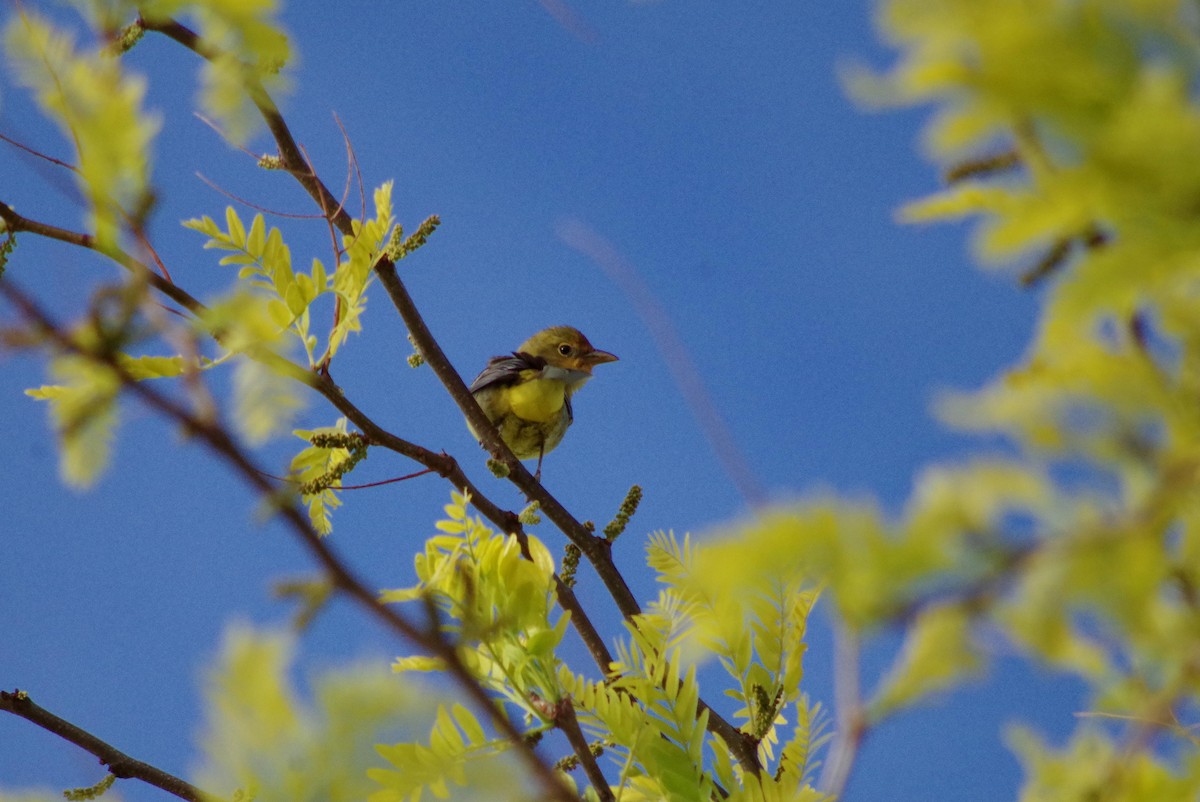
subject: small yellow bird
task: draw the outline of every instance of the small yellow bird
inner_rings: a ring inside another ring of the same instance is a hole
[[[484,412],[496,427],[501,437],[518,459],[539,459],[535,478],[540,479],[541,462],[544,456],[556,447],[573,421],[571,397],[591,377],[593,366],[619,360],[614,354],[594,348],[584,335],[576,329],[568,326],[557,326],[537,332],[510,355],[493,357],[471,385],[470,390]],[[472,428],[472,433],[479,439],[478,433]]]

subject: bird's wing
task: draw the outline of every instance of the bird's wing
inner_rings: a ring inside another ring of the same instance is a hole
[[[491,386],[501,386],[515,383],[521,379],[524,371],[540,371],[544,368],[546,363],[544,359],[536,357],[524,352],[515,352],[510,355],[493,357],[479,375],[475,378],[470,387],[470,392],[474,393]]]

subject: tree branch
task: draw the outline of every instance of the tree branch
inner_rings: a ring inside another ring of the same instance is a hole
[[[640,605],[612,559],[610,543],[592,534],[547,491],[512,453],[482,410],[432,334],[389,258],[381,256],[374,270],[407,327],[418,350],[473,428],[480,435],[484,448],[508,468],[510,480],[579,548],[592,566],[627,620],[639,614]],[[276,142],[284,168],[296,179],[338,230],[348,236],[353,234],[353,219],[310,167],[281,113],[257,77],[247,71],[246,88]],[[700,709],[709,711],[708,728],[726,742],[742,766],[756,775],[760,769],[756,751],[748,739],[702,701]],[[194,32],[174,20],[152,21],[142,19],[145,28],[164,34],[207,59],[215,57]]]
[[[568,697],[559,701],[554,707],[552,718],[556,725],[566,737],[596,792],[600,802],[614,802],[615,798],[608,782],[600,768],[578,722],[572,699]]]
[[[326,572],[335,588],[352,599],[389,628],[442,661],[451,677],[482,713],[490,718],[539,782],[548,797],[563,802],[578,802],[578,797],[557,772],[540,758],[508,716],[497,708],[491,696],[475,679],[460,658],[457,648],[438,630],[422,630],[382,602],[347,565],[310,525],[304,513],[294,504],[283,501],[265,475],[240,448],[230,434],[213,421],[196,416],[169,397],[138,381],[119,364],[111,353],[93,351],[83,347],[11,282],[0,282],[0,293],[15,306],[25,319],[59,348],[90,360],[108,369],[123,386],[151,408],[180,424],[188,433],[202,441],[240,475],[246,483],[266,499],[275,499],[275,512]]]
[[[0,710],[16,715],[74,744],[98,758],[100,762],[108,767],[111,774],[120,779],[135,779],[159,788],[181,799],[191,802],[219,802],[220,798],[202,791],[184,780],[126,754],[92,734],[34,703],[25,692],[18,690],[10,692],[0,690]]]
[[[157,290],[189,311],[197,313],[204,308],[200,302],[184,290],[154,271],[150,267],[118,248],[101,246],[92,235],[68,230],[22,216],[5,203],[0,202],[0,217],[8,230],[14,233],[26,232],[87,249],[107,257],[146,281]]]
[[[473,506],[502,531],[525,537],[517,515],[494,504],[468,479],[455,460],[448,455],[432,451],[398,437],[383,429],[347,399],[340,388],[326,375],[314,373],[275,354],[254,355],[317,391],[376,444],[409,458],[438,473],[460,491],[470,495]],[[136,275],[146,279],[152,287],[195,315],[201,315],[206,309],[205,305],[180,287],[157,274],[146,265],[118,248],[99,248],[94,236],[65,229],[22,216],[0,200],[0,216],[9,231],[30,233],[96,252],[107,257]],[[573,593],[556,575],[560,602],[572,615],[572,623],[602,672],[607,672],[612,659],[609,650]]]

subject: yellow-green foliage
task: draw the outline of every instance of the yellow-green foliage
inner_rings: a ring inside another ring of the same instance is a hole
[[[117,231],[125,215],[136,215],[147,199],[152,140],[160,128],[159,118],[141,108],[146,86],[145,79],[123,73],[120,59],[100,49],[78,49],[72,35],[58,30],[32,13],[24,12],[15,16],[4,31],[6,57],[21,83],[32,89],[44,113],[55,122],[76,148],[79,186],[90,205],[90,222],[101,248],[116,245]]]
[[[736,685],[728,693],[742,705],[734,714],[748,732],[761,740],[762,759],[772,761],[776,725],[786,723],[781,711],[799,698],[808,615],[818,595],[815,589],[806,586],[803,572],[760,584],[707,584],[697,579],[696,570],[706,549],[697,548],[686,536],[682,544],[671,534],[657,533],[647,546],[648,562],[668,588],[642,618],[633,642],[646,644],[647,632],[660,631],[667,636],[651,650],[658,655],[694,638],[701,655],[715,655]]]
[[[458,655],[470,673],[533,725],[531,733],[555,728],[554,706],[569,703],[590,742],[601,746],[614,793],[624,800],[709,800],[719,786],[746,799],[821,799],[811,786],[815,751],[826,741],[823,713],[800,693],[806,624],[816,593],[798,580],[750,591],[709,594],[691,584],[691,568],[705,548],[663,534],[653,538],[649,559],[666,588],[655,605],[629,623],[606,678],[594,678],[571,668],[557,652],[568,617],[554,617],[553,563],[543,544],[530,536],[526,559],[516,538],[495,533],[467,513],[466,500],[457,494],[416,563],[418,585],[384,593],[384,601],[403,603],[411,615],[424,615],[458,642]],[[372,773],[387,789],[376,801],[416,799],[425,788],[437,794],[466,781],[464,772],[484,767],[507,747],[464,710],[442,709],[429,740],[379,747],[396,770]],[[699,707],[698,664],[710,655],[717,658],[733,678],[727,693],[740,701],[743,730],[758,743],[765,770],[760,780],[744,774],[725,742],[707,731],[708,713]],[[443,661],[419,655],[396,659],[397,672],[434,671],[445,668]]]
[[[299,387],[291,374],[285,374],[276,351],[286,346],[280,322],[271,298],[250,288],[238,287],[230,294],[211,303],[199,317],[199,329],[217,334],[220,345],[228,352],[218,363],[234,359],[234,421],[239,431],[252,442],[259,443],[286,429],[293,415],[300,405]]]
[[[386,246],[392,225],[391,184],[390,180],[374,191],[376,216],[354,226],[354,235],[343,238],[344,255],[333,274],[328,274],[321,260],[313,259],[311,272],[307,274],[293,270],[290,252],[278,228],[267,229],[262,214],[256,215],[248,229],[232,206],[226,209],[226,228],[222,229],[210,216],[184,222],[185,227],[209,236],[204,248],[230,252],[218,264],[240,266],[238,276],[244,288],[254,288],[256,296],[265,300],[267,313],[276,327],[276,332],[263,331],[248,344],[271,342],[277,333],[290,332],[304,347],[311,367],[334,356],[351,332],[361,331],[361,319],[366,303],[365,292],[373,277],[372,269]],[[325,352],[318,357],[319,340],[312,330],[311,307],[322,295],[330,295],[337,300]],[[224,337],[221,342],[231,350],[246,350],[229,344]]]
[[[260,802],[318,800],[360,802],[378,788],[367,776],[368,767],[382,765],[370,745],[410,720],[432,716],[434,707],[428,690],[397,682],[388,672],[363,668],[332,671],[311,682],[313,701],[304,701],[289,678],[294,648],[292,637],[238,626],[229,631],[218,662],[206,678],[207,719],[202,736],[203,763],[194,772],[198,784],[227,798],[237,791]]]
[[[180,18],[195,25],[210,56],[202,65],[200,103],[205,112],[223,125],[223,132],[235,143],[244,143],[262,122],[253,104],[255,84],[261,85],[276,96],[289,87],[282,70],[290,58],[289,43],[277,18],[278,2],[273,0],[151,0],[149,2],[121,3],[122,9],[131,4],[147,19],[152,21]],[[134,16],[130,13],[125,16],[126,21]]]
[[[354,235],[342,238],[345,256],[339,264],[332,281],[332,288],[340,300],[341,315],[329,337],[329,353],[334,355],[349,333],[361,331],[361,318],[366,302],[365,291],[373,276],[372,269],[387,248],[394,222],[391,199],[392,182],[388,181],[375,190],[373,198],[376,213],[374,218],[354,222]]]
[[[443,626],[461,640],[461,657],[484,683],[529,715],[542,716],[532,698],[554,702],[561,698],[556,677],[558,664],[555,652],[570,620],[564,614],[552,621],[556,596],[553,582],[554,560],[543,544],[529,536],[527,560],[516,537],[493,532],[477,518],[468,515],[465,498],[455,493],[453,502],[445,507],[448,519],[437,523],[441,533],[429,539],[415,561],[418,583],[412,587],[387,591],[381,596],[385,602],[429,602],[444,616]],[[403,657],[394,664],[398,671],[424,669],[438,665]]]
[[[457,790],[457,796],[504,800],[528,799],[528,786],[506,753],[508,742],[489,739],[475,716],[461,705],[440,705],[427,743],[415,742],[378,746],[376,751],[396,769],[369,769],[368,776],[382,787],[368,797],[368,802],[418,802],[428,790],[435,798],[446,799]]]
[[[290,466],[291,473],[294,479],[304,485],[315,482],[334,473],[351,458],[351,451],[343,447],[325,447],[311,444],[314,435],[346,433],[346,418],[340,418],[333,427],[325,427],[314,430],[297,430],[293,433],[310,444],[294,456]],[[326,535],[332,531],[331,512],[343,504],[335,491],[343,484],[339,475],[330,486],[311,493],[301,490],[302,498],[308,506],[310,519],[318,534]]]
[[[1029,656],[1075,673],[1091,685],[1094,712],[1062,751],[1049,750],[1025,735],[1013,739],[1030,776],[1023,799],[1194,800],[1200,791],[1200,766],[1190,728],[1200,696],[1194,665],[1200,645],[1200,522],[1195,486],[1200,473],[1200,304],[1200,107],[1195,100],[1200,44],[1194,3],[1163,0],[890,0],[881,5],[881,24],[899,51],[898,64],[882,78],[860,79],[859,88],[873,99],[895,103],[932,102],[938,111],[927,137],[932,154],[948,165],[1010,151],[1011,172],[953,171],[971,177],[905,211],[908,220],[977,218],[979,251],[986,260],[1032,261],[1050,251],[1037,276],[1046,288],[1042,318],[1026,358],[978,392],[945,399],[940,412],[955,426],[1007,435],[1019,447],[1019,457],[938,468],[921,477],[904,512],[890,519],[863,502],[824,498],[770,509],[731,531],[691,562],[690,582],[711,595],[773,586],[801,574],[821,583],[843,624],[865,636],[887,626],[903,626],[907,642],[866,708],[873,720],[962,681],[987,661],[976,630],[1000,633]],[[1149,750],[1159,733],[1182,749]]]
[[[65,481],[78,487],[89,487],[107,465],[117,424],[116,396],[121,384],[113,372],[91,360],[73,354],[56,357],[50,364],[49,373],[58,384],[27,390],[26,395],[48,402],[52,424],[60,439],[60,471]]]

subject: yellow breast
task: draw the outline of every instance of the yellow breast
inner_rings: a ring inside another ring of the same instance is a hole
[[[552,379],[535,379],[513,385],[507,389],[508,402],[512,412],[518,417],[528,421],[539,422],[546,422],[558,415],[564,406],[566,395],[565,381]]]

